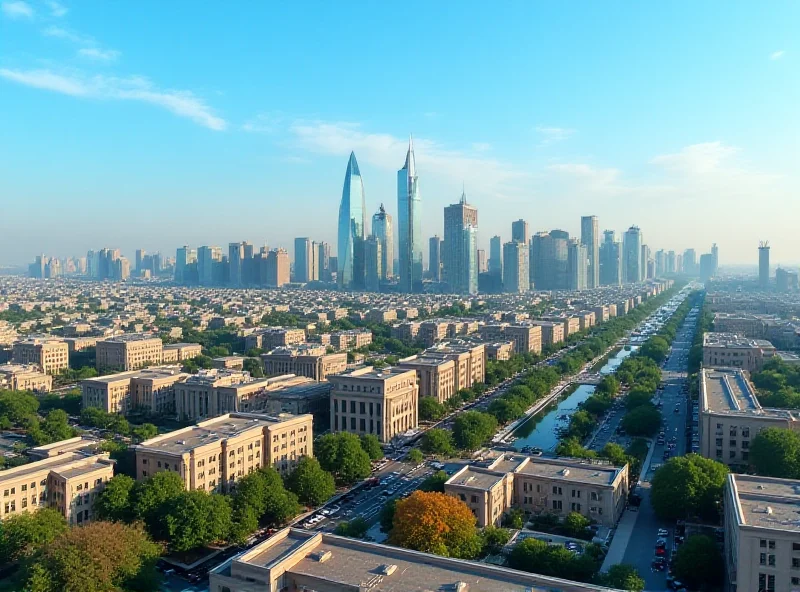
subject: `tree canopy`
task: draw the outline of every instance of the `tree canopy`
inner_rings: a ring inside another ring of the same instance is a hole
[[[345,432],[325,434],[315,442],[315,452],[322,468],[334,475],[337,483],[344,485],[351,484],[370,475],[371,471],[370,455],[364,450],[360,439],[357,435]]]
[[[426,453],[451,457],[455,452],[453,444],[452,433],[443,429],[435,428],[426,431],[422,437],[420,444],[421,450]]]
[[[453,427],[453,440],[457,447],[466,450],[475,450],[481,446],[494,435],[497,429],[497,421],[493,415],[476,411],[468,411],[459,415],[454,422]]]
[[[330,498],[335,492],[335,484],[333,476],[322,469],[318,460],[311,457],[303,457],[292,472],[287,476],[286,483],[287,489],[296,495],[301,503],[313,507],[319,506]]]
[[[94,511],[99,519],[103,520],[128,522],[134,519],[133,500],[133,493],[136,483],[134,479],[124,474],[118,474],[108,481],[95,502]]]
[[[226,540],[231,530],[232,522],[231,502],[226,496],[210,494],[202,490],[183,491],[177,496],[168,501],[164,509],[166,528],[171,548],[176,551],[186,551],[200,547],[209,543]]]
[[[674,573],[680,580],[692,589],[713,589],[722,584],[724,577],[724,563],[722,555],[716,543],[712,538],[702,535],[694,535],[687,538],[685,542],[679,547],[675,558]]]
[[[446,411],[444,406],[434,397],[425,396],[419,398],[419,418],[423,421],[435,421],[443,417]]]
[[[365,434],[360,437],[362,447],[371,460],[379,460],[384,458],[384,453],[379,440],[374,434]]]
[[[674,457],[657,470],[653,478],[650,499],[656,513],[662,520],[671,521],[696,517],[713,522],[718,519],[724,484],[728,471],[727,466],[713,460],[704,458],[695,453],[680,457]]]
[[[751,442],[749,459],[758,474],[767,476],[796,479],[800,478],[800,434],[792,430],[777,428],[770,428],[760,431]]]
[[[607,573],[602,575],[599,583],[616,589],[634,592],[640,592],[644,590],[646,582],[639,574],[634,566],[626,564],[615,564],[610,567]]]
[[[69,528],[66,521],[59,511],[49,508],[44,508],[36,512],[13,515],[0,523],[0,556],[7,561],[12,561],[32,553],[51,542]]]

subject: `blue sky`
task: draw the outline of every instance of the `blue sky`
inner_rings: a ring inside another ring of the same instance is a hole
[[[559,227],[578,235],[580,215],[598,214],[601,228],[623,229],[638,223],[650,248],[708,250],[712,241],[719,243],[722,262],[755,262],[758,239],[771,240],[773,262],[800,262],[797,222],[800,205],[800,1],[753,2],[379,2],[119,2],[0,0],[0,263],[25,263],[38,251],[63,256],[112,245],[131,256],[136,247],[173,254],[177,245],[220,244],[241,240],[290,248],[294,235],[335,242],[335,223],[348,154],[355,149],[364,178],[369,212],[383,203],[396,214],[395,171],[402,166],[409,133],[413,133],[425,215],[424,234],[442,234],[442,207],[458,200],[463,182],[470,202],[478,207],[481,246],[494,234],[509,238],[511,220],[523,217],[538,231]]]

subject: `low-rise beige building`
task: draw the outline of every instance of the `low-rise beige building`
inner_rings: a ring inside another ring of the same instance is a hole
[[[368,366],[350,372],[327,377],[333,386],[330,399],[331,429],[335,432],[350,432],[358,435],[375,434],[381,442],[389,442],[396,436],[418,427],[418,395],[417,376],[414,370],[388,367],[379,369]]]
[[[724,530],[726,572],[729,592],[761,591],[780,592],[795,592],[800,589],[800,523],[797,518],[800,507],[800,481],[738,474],[728,474],[723,501],[724,509]]]
[[[504,512],[511,507],[517,507],[530,514],[546,513],[565,516],[571,512],[577,512],[602,525],[613,526],[624,510],[629,490],[628,466],[618,467],[595,461],[581,461],[574,459],[534,457],[503,453],[484,466],[467,466],[456,473],[445,483],[445,493],[459,498],[471,508],[481,527],[491,524],[498,524]]]
[[[420,355],[421,357],[445,360],[451,360],[455,362],[456,391],[463,389],[470,388],[475,384],[485,382],[485,343],[473,343],[460,340],[452,340],[434,346],[426,350]]]
[[[2,497],[0,504],[0,520],[26,512],[31,512],[45,507],[55,509],[61,513],[70,525],[79,525],[93,519],[93,505],[98,494],[113,476],[114,461],[109,460],[108,454],[93,454],[83,451],[69,451],[24,465],[0,471],[0,490]]]
[[[545,345],[556,345],[564,341],[565,336],[563,324],[546,321],[531,321],[532,324],[541,327],[542,333],[542,343]]]
[[[504,341],[502,342],[498,342],[486,344],[485,348],[486,348],[487,359],[490,360],[502,361],[510,359],[514,352],[514,341]]]
[[[134,446],[137,479],[142,480],[160,471],[172,471],[182,477],[187,488],[228,493],[233,490],[238,479],[262,467],[272,466],[284,474],[292,470],[303,456],[313,456],[312,415],[295,416],[285,415],[275,416],[245,413],[230,413],[204,421],[189,427],[163,434]]]
[[[163,345],[163,353],[162,362],[166,364],[167,363],[179,362],[191,359],[201,355],[202,353],[202,345],[195,343],[176,343],[174,344],[167,344]]]
[[[442,320],[428,320],[419,324],[417,338],[422,341],[426,347],[430,347],[447,337],[449,322]]]
[[[752,440],[763,429],[771,427],[800,430],[800,416],[792,410],[762,408],[758,401],[754,387],[741,369],[727,368],[702,368],[700,373],[699,416],[699,451],[702,456],[730,465],[749,465],[749,447]]]
[[[776,349],[769,341],[743,337],[730,333],[706,332],[703,336],[703,366],[710,367],[723,367],[740,368],[749,372],[756,372],[761,370],[765,362],[776,354]]]
[[[419,397],[433,397],[442,404],[457,392],[456,383],[456,364],[454,360],[431,357],[417,356],[401,359],[396,367],[403,369],[410,369],[416,372],[419,391]]]
[[[272,327],[264,329],[260,329],[245,337],[245,350],[256,349],[270,350],[277,347],[288,346],[305,342],[306,338],[306,333],[304,329],[287,328],[279,327]]]
[[[212,359],[212,368],[238,370],[242,370],[244,365],[244,357],[238,356],[223,356]]]
[[[532,353],[537,354],[541,353],[544,340],[542,327],[538,325],[530,323],[525,324],[505,325],[502,333],[506,339],[514,342],[514,351],[518,354]]]
[[[311,378],[318,381],[324,380],[329,375],[344,372],[347,368],[347,353],[326,353],[326,347],[322,346],[302,344],[298,346],[284,347],[277,348],[266,354],[260,355],[266,375],[294,374]]]
[[[14,343],[12,351],[12,362],[19,364],[30,364],[38,366],[46,374],[55,375],[69,368],[69,345],[62,340],[48,337],[35,337]]]
[[[134,370],[151,365],[161,364],[163,357],[163,344],[161,339],[148,334],[125,334],[96,342],[96,366],[98,370],[103,371],[115,370],[122,371]]]
[[[296,592],[306,591],[333,592],[410,592],[441,591],[464,592],[609,592],[609,588],[560,579],[477,562],[442,557],[416,551],[318,532],[287,528],[254,547],[222,564],[210,573],[209,592],[263,592],[267,591]]]
[[[41,371],[39,365],[25,364],[4,364],[0,366],[0,389],[23,390],[43,393],[50,392],[52,388],[52,376]]]
[[[373,339],[371,330],[350,330],[333,333],[330,336],[330,340],[331,346],[340,351],[350,349],[356,349],[371,344]]]
[[[421,323],[414,321],[408,321],[391,326],[391,336],[404,342],[405,343],[411,343],[417,339],[420,329]]]
[[[181,371],[180,366],[161,366],[128,371],[94,378],[81,381],[82,401],[83,408],[96,407],[110,413],[127,414],[136,409],[142,409],[154,415],[172,415],[176,414],[175,403],[175,385],[188,379],[190,375]]]

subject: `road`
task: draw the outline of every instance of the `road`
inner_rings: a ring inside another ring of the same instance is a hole
[[[655,555],[655,545],[659,527],[669,530],[667,553],[668,559],[673,545],[674,525],[662,522],[656,516],[650,503],[650,481],[656,468],[663,464],[665,450],[670,446],[670,441],[674,438],[674,450],[669,451],[671,456],[685,455],[687,448],[686,427],[688,399],[687,364],[699,310],[693,309],[689,314],[673,342],[670,354],[662,367],[663,390],[660,395],[662,406],[662,423],[664,436],[664,443],[653,442],[654,450],[648,471],[641,476],[639,490],[642,499],[635,525],[628,542],[623,562],[635,566],[645,581],[647,591],[666,590],[666,571],[653,571],[652,566]]]

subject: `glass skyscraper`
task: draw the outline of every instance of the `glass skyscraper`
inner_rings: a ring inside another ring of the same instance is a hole
[[[401,292],[422,292],[423,259],[422,259],[421,200],[415,166],[415,161],[413,147],[413,140],[410,139],[405,164],[397,173],[398,201],[399,266],[399,287]]]
[[[381,242],[381,280],[391,279],[394,275],[393,265],[394,253],[393,221],[391,216],[386,211],[382,203],[379,210],[372,218],[372,233]]]
[[[351,152],[345,176],[342,197],[339,212],[338,226],[337,281],[340,289],[360,290],[365,288],[365,256],[366,212],[364,186],[355,154]]]
[[[622,280],[626,283],[636,283],[644,280],[645,276],[642,258],[642,234],[638,226],[632,226],[623,234],[622,274]]]

